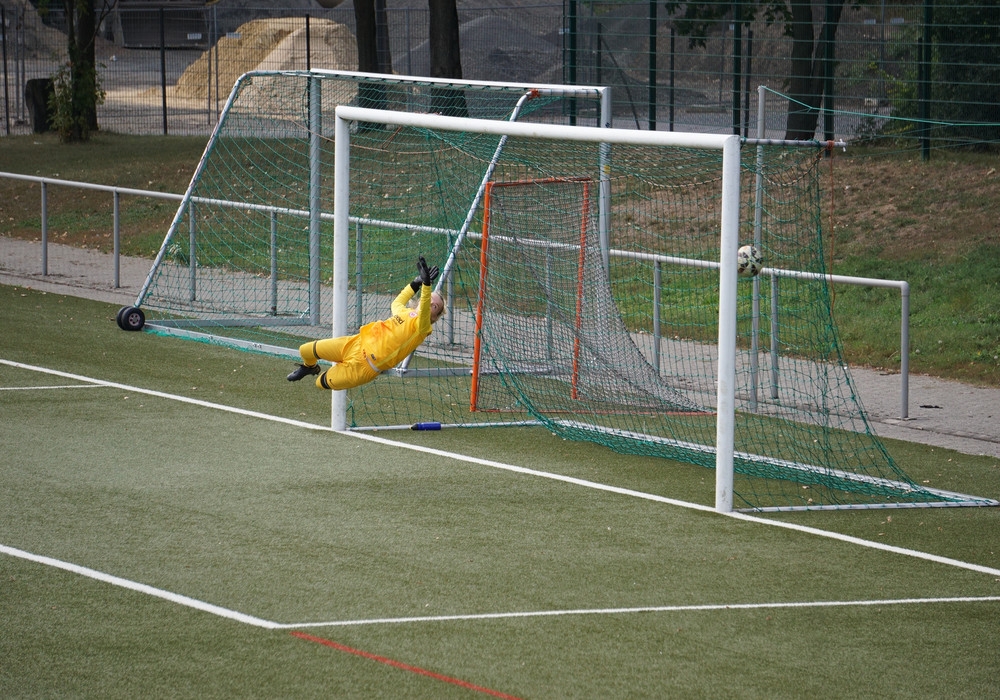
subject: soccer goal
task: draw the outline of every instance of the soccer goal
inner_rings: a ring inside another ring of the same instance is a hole
[[[336,109],[332,333],[337,336],[357,330],[358,320],[384,315],[391,297],[413,274],[412,262],[420,252],[444,266],[437,284],[449,310],[410,360],[362,388],[333,394],[332,424],[335,429],[393,429],[428,423],[446,428],[537,425],[568,439],[592,440],[621,452],[657,456],[714,468],[717,509],[813,509],[996,504],[986,499],[925,488],[907,477],[872,430],[854,391],[832,319],[819,216],[820,144],[748,142],[734,136],[654,132],[449,117],[342,106]],[[464,221],[472,209],[448,197],[452,181],[469,181],[466,193],[483,185],[471,226],[441,226],[428,212],[457,207]],[[761,277],[781,282],[767,286],[737,275],[737,249],[746,241],[754,241],[765,257]],[[758,348],[773,348],[766,359]]]
[[[235,84],[134,305],[120,310],[117,323],[125,330],[144,330],[274,355],[295,357],[302,339],[329,333],[333,196],[334,108],[347,104],[410,112],[444,111],[479,118],[533,122],[561,122],[570,114],[598,125],[610,122],[610,99],[607,88],[461,81],[316,69],[312,71],[260,71],[243,74]],[[408,182],[409,191],[427,195],[406,203],[408,231],[461,231],[471,225],[493,157],[478,165],[476,177],[451,172],[447,157],[435,152],[451,147],[433,139],[422,146],[418,171],[408,171],[398,163],[386,162],[377,180]],[[447,252],[445,240],[415,232],[414,244],[427,242],[424,253]],[[395,127],[362,125],[376,143],[395,139]],[[388,276],[363,290],[367,293],[392,293],[399,280]],[[365,225],[364,216],[354,217],[360,247]],[[363,313],[361,294],[356,300],[358,315]],[[502,151],[502,142],[496,141],[493,152]]]

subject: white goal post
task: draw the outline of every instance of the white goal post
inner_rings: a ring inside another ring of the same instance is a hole
[[[546,140],[579,141],[611,146],[621,145],[710,149],[722,151],[721,187],[718,332],[715,508],[722,513],[733,509],[737,299],[737,273],[736,264],[740,219],[740,137],[710,134],[624,130],[620,129],[497,121],[339,106],[336,110],[335,133],[335,164],[332,335],[344,335],[348,329],[348,294],[349,280],[351,125],[360,123],[517,137]],[[332,427],[336,430],[346,430],[347,392],[333,392],[332,405]]]

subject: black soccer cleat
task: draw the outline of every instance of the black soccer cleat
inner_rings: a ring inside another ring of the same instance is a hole
[[[287,380],[292,382],[300,380],[307,376],[319,374],[321,370],[318,364],[311,366],[300,364],[294,371],[287,375]]]

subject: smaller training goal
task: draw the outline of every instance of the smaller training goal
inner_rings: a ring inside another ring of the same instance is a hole
[[[343,103],[411,112],[443,110],[481,118],[543,122],[564,120],[569,112],[595,123],[608,119],[609,101],[605,88],[463,81],[325,70],[306,71],[254,71],[241,76],[231,92],[187,190],[133,306],[119,313],[118,326],[128,330],[148,330],[251,351],[294,357],[300,337],[326,334],[330,317],[330,270],[333,212],[334,109]],[[447,171],[447,161],[434,155],[442,144],[430,140],[420,174],[389,166],[379,176],[397,180],[416,177],[436,187],[434,195],[408,213],[423,225],[443,230],[460,229],[476,205],[483,170],[476,179],[459,178]],[[377,140],[393,138],[393,131],[377,125],[362,125]],[[364,215],[352,219],[362,230]]]
[[[646,359],[622,321],[603,262],[597,227],[597,183],[586,177],[556,177],[541,179],[489,183],[484,196],[470,404],[471,411],[514,409],[545,414],[572,414],[584,408],[606,415],[625,412],[711,412],[697,405],[690,396],[671,387]]]

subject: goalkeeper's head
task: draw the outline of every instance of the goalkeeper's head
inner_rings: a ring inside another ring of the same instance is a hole
[[[438,292],[434,291],[431,296],[430,309],[430,319],[432,324],[434,323],[445,314],[445,306],[442,295]],[[406,304],[410,308],[417,308],[419,305],[419,297],[415,296]]]
[[[439,292],[436,291],[432,293],[431,300],[430,319],[432,324],[436,322],[445,312],[445,307],[443,299]]]

